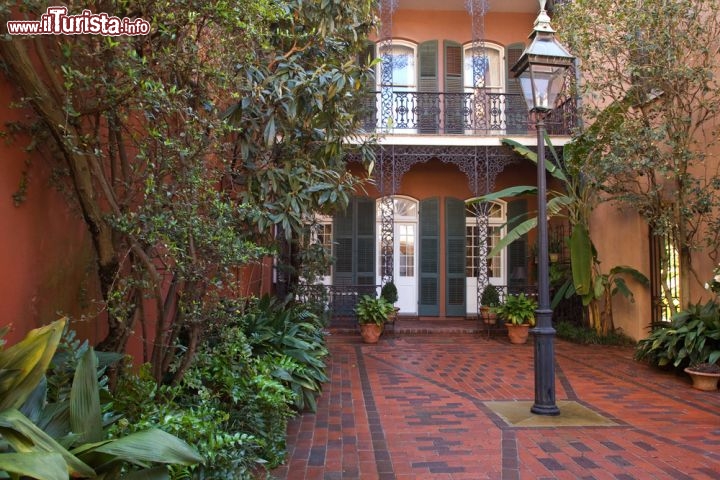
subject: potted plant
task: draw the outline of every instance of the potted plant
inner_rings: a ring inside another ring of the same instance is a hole
[[[715,391],[718,387],[718,382],[720,379],[720,366],[716,363],[703,362],[686,367],[684,371],[689,374],[692,380],[694,388],[704,391]]]
[[[394,306],[398,299],[398,292],[394,282],[391,280],[386,283],[383,286],[380,293],[380,297],[384,298],[387,302]],[[388,319],[388,323],[393,323],[395,320],[399,311],[399,307],[393,307],[393,312]]]
[[[529,334],[529,328],[535,325],[535,311],[537,308],[537,302],[533,299],[528,297],[523,293],[516,295],[508,295],[503,303],[492,309],[498,316],[505,321],[508,329],[508,333],[511,343],[518,344],[522,344],[526,342]]]
[[[500,297],[497,289],[493,284],[488,284],[484,289],[481,296],[481,302],[480,311],[483,322],[489,325],[494,325],[496,321],[496,314],[492,309],[500,305]]]
[[[564,240],[558,235],[554,235],[549,241],[548,249],[549,255],[549,260],[552,264],[558,262],[562,254],[564,245]]]
[[[384,325],[388,318],[393,313],[393,306],[382,297],[375,297],[368,295],[364,295],[358,302],[355,307],[355,311],[363,340],[366,343],[376,343],[381,335]]]
[[[720,376],[720,368],[717,364],[720,359],[720,304],[715,300],[711,300],[704,304],[692,304],[686,309],[679,312],[673,316],[670,325],[656,329],[645,339],[639,341],[634,357],[639,360],[645,360],[660,367],[671,366],[683,370],[693,377],[693,384],[694,388],[715,390]],[[697,381],[702,383],[709,382],[708,386],[699,387],[696,382],[697,377],[701,377]]]

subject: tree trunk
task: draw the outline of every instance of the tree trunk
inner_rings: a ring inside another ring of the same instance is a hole
[[[0,54],[11,76],[29,102],[35,112],[47,127],[69,168],[72,182],[84,220],[90,233],[96,254],[97,268],[103,300],[107,301],[109,291],[117,275],[119,265],[113,241],[113,232],[109,224],[105,221],[93,180],[92,170],[89,157],[83,150],[79,128],[68,121],[63,107],[65,99],[53,96],[49,87],[42,81],[41,76],[52,77],[56,72],[45,70],[39,72],[31,62],[22,40],[0,42]],[[110,345],[115,343],[116,330],[111,326],[107,338],[103,341]],[[5,23],[9,19],[7,15],[1,15],[0,22]]]

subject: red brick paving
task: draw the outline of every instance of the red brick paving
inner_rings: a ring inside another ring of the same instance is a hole
[[[481,334],[453,335],[385,335],[377,345],[363,345],[358,335],[330,335],[330,382],[326,384],[316,414],[305,414],[293,420],[288,428],[288,463],[272,472],[277,479],[298,480],[376,479],[380,480],[443,479],[454,480],[505,479],[720,479],[720,392],[701,392],[691,388],[689,379],[673,373],[657,371],[632,360],[632,348],[585,346],[556,341],[556,400],[574,400],[616,422],[618,426],[538,428],[510,426],[484,405],[484,401],[533,400],[533,341],[523,346],[510,345],[504,338],[488,338]]]

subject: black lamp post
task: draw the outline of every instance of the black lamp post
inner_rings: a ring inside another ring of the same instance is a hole
[[[533,31],[530,36],[531,42],[512,69],[519,81],[530,112],[534,115],[537,133],[538,223],[538,281],[539,305],[536,311],[536,326],[532,331],[534,338],[535,400],[530,412],[541,415],[558,415],[560,411],[556,404],[555,395],[555,364],[554,341],[555,331],[552,325],[552,311],[550,307],[548,244],[547,194],[544,147],[545,117],[552,108],[558,95],[563,87],[565,71],[573,64],[574,59],[569,53],[554,37],[554,31],[550,24],[550,19],[545,10],[545,0],[540,0],[540,12],[535,22]]]

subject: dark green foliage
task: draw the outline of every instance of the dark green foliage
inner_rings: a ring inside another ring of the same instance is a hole
[[[276,364],[272,375],[280,380],[295,393],[295,407],[301,411],[307,408],[315,412],[317,396],[321,393],[322,384],[328,380],[324,360],[328,354],[320,320],[306,305],[293,303],[288,299],[282,301],[265,295],[243,318],[243,327],[254,355],[270,356],[275,359]]]
[[[380,296],[385,299],[388,303],[393,304],[398,301],[398,292],[396,287],[393,281],[389,281],[382,287],[381,291]]]
[[[394,306],[382,297],[376,297],[368,295],[364,295],[356,305],[355,310],[359,324],[368,324],[373,323],[379,325],[383,325],[387,320],[389,316],[393,311]]]
[[[661,367],[671,365],[676,368],[680,369],[701,363],[717,363],[720,358],[720,304],[716,301],[712,300],[704,304],[692,304],[686,309],[681,311],[674,315],[669,326],[658,328],[653,331],[649,337],[638,342],[635,358]]]
[[[495,307],[500,304],[500,300],[499,293],[497,289],[494,285],[488,284],[484,289],[481,298],[481,305],[484,307]]]
[[[556,336],[561,339],[567,340],[575,343],[582,344],[604,345],[629,346],[635,345],[636,342],[630,337],[619,332],[612,332],[605,335],[599,333],[595,330],[587,327],[581,326],[568,322],[561,321],[554,324],[556,331]]]
[[[20,408],[0,408],[0,478],[35,478],[46,480],[68,478],[68,474],[74,478],[101,478],[107,480],[118,480],[129,472],[144,478],[158,478],[168,470],[163,464],[190,466],[204,460],[197,452],[176,437],[151,426],[120,435],[111,435],[108,426],[120,418],[111,413],[110,397],[101,380],[104,368],[99,366],[96,354],[87,344],[81,344],[66,334],[64,356],[54,358],[55,369],[46,371],[44,359],[48,360],[55,354],[65,319],[33,331],[21,342],[0,353],[0,363],[3,367],[5,382],[0,387],[0,399],[8,398],[8,391],[1,391],[9,386],[22,393]],[[49,393],[48,385],[54,386]],[[43,375],[47,371],[47,380]]]
[[[116,407],[127,412],[128,420],[121,428],[133,430],[142,426],[155,425],[186,440],[204,453],[208,460],[205,465],[184,469],[184,475],[202,479],[251,478],[259,469],[276,467],[284,458],[287,421],[300,409],[314,409],[323,382],[327,381],[324,359],[328,355],[319,319],[303,305],[268,297],[249,304],[237,301],[224,301],[222,307],[213,313],[209,328],[192,365],[179,385],[157,387],[144,367],[139,376],[125,379],[119,388],[125,393]]]
[[[250,433],[254,430],[265,428],[267,422],[260,421],[256,426],[257,417],[238,419],[238,407],[240,401],[228,400],[226,392],[211,390],[218,387],[217,377],[221,372],[210,369],[191,369],[188,379],[204,374],[211,387],[199,386],[194,389],[186,385],[158,387],[151,376],[149,365],[143,365],[138,374],[123,378],[119,385],[124,395],[116,400],[114,408],[125,411],[126,415],[114,428],[115,434],[122,434],[153,426],[178,436],[202,451],[206,460],[205,464],[192,467],[177,467],[173,469],[173,478],[221,479],[232,478],[247,480],[253,478],[252,472],[266,463],[266,441]],[[239,386],[234,393],[241,393],[242,403],[254,400],[254,391]],[[216,367],[224,361],[219,358]],[[276,413],[282,415],[282,409]]]

